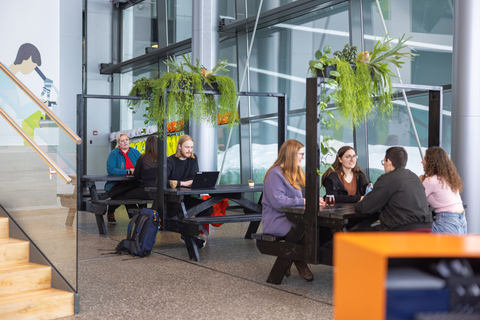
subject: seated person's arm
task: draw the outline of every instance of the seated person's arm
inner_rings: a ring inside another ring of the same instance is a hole
[[[361,195],[343,195],[339,194],[339,190],[335,190],[333,186],[333,181],[329,179],[325,179],[323,183],[323,187],[324,186],[326,191],[326,195],[334,195],[335,197],[335,202],[338,203],[353,203],[357,202],[361,199]]]
[[[192,185],[195,174],[199,171],[198,160],[197,156],[195,154],[195,157],[191,167],[189,169],[184,175],[184,179],[181,180],[183,181],[179,181],[179,185],[182,186],[186,186],[188,187]]]
[[[182,172],[180,173],[178,172],[174,173],[175,171],[175,165],[173,161],[167,161],[167,185],[169,185],[171,180],[172,181],[176,181],[178,182],[178,186],[191,186],[193,179],[195,175],[198,171],[198,162],[196,157],[192,163],[192,167],[191,165],[186,172]]]
[[[137,161],[133,174],[134,178],[139,179],[141,179],[141,174],[143,165],[143,161],[141,160],[139,161]]]
[[[127,169],[123,168],[118,168],[117,165],[117,155],[113,150],[109,155],[109,156],[106,163],[107,167],[107,173],[110,175],[126,175]]]
[[[355,211],[365,214],[373,214],[378,212],[386,205],[390,198],[390,195],[388,187],[381,176],[374,185],[373,189],[370,193],[363,197],[362,201],[355,204]]]
[[[277,182],[280,180],[272,179],[267,179],[272,177],[268,177],[265,181],[264,186],[263,197],[270,199],[269,202],[272,207],[277,211],[281,211],[281,206],[301,206],[305,204],[305,199],[302,197],[288,197],[284,188],[284,184]],[[273,175],[272,171],[269,175]]]

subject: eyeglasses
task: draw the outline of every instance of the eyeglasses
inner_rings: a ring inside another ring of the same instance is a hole
[[[385,161],[386,160],[381,160],[381,164],[384,165]]]
[[[299,155],[303,157],[305,153],[296,153]]]
[[[346,155],[348,156],[344,156],[347,160],[356,159],[358,159],[358,156],[356,155],[351,156],[353,155]]]

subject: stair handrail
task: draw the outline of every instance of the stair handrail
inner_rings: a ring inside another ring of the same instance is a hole
[[[72,179],[45,153],[39,147],[22,128],[20,128],[16,122],[0,107],[0,114],[23,138],[34,150],[49,166],[53,170],[68,184],[72,183]]]
[[[0,69],[28,96],[30,97],[32,101],[54,121],[78,146],[82,143],[82,139],[77,135],[65,124],[51,111],[41,102],[39,98],[32,93],[21,81],[17,79],[15,75],[2,63],[0,61]]]

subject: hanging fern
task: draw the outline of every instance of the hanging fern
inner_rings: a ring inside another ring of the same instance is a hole
[[[335,59],[330,59],[319,51],[315,53],[316,60],[309,61],[309,70],[316,74],[316,70],[324,71],[326,67],[335,63],[338,73],[334,75],[338,83],[336,104],[342,116],[340,122],[347,126],[356,126],[369,116],[374,106],[378,109],[377,114],[381,117],[386,117],[393,111],[392,96],[394,92],[390,78],[396,75],[389,69],[392,65],[401,69],[403,63],[402,58],[413,59],[417,54],[407,51],[400,51],[409,47],[405,43],[410,39],[403,36],[396,41],[396,46],[393,39],[389,39],[388,35],[376,42],[372,52],[367,51],[356,53],[356,47],[351,47],[347,44],[342,51],[334,52]],[[356,54],[354,70],[351,63]]]
[[[166,120],[171,121],[182,119],[186,121],[193,120],[198,122],[205,121],[213,125],[217,124],[217,114],[227,112],[236,115],[236,86],[234,81],[227,76],[215,75],[220,71],[229,71],[225,68],[227,61],[219,61],[212,71],[208,71],[197,61],[197,65],[193,65],[190,61],[190,56],[183,56],[184,62],[179,62],[173,57],[164,63],[170,68],[170,72],[165,73],[158,79],[154,80],[143,78],[136,80],[129,96],[140,96],[142,100],[130,100],[128,105],[132,108],[137,108],[144,103],[148,104],[144,115],[146,124],[151,121],[161,124]],[[220,94],[218,106],[214,95],[204,93],[217,83]],[[234,126],[236,117],[232,116],[228,125]],[[168,90],[166,102],[164,97],[166,88]],[[184,67],[188,67],[192,71],[187,71]],[[163,133],[159,131],[160,138]]]
[[[370,115],[373,108],[372,95],[372,84],[371,71],[369,67],[364,62],[357,61],[355,65],[355,77],[356,85],[355,90],[357,94],[356,97],[356,101],[358,113],[358,121],[354,124],[356,125]]]

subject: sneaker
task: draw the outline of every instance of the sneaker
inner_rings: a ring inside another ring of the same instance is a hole
[[[201,249],[205,247],[207,241],[198,237],[194,237],[195,241],[196,244],[198,249]],[[183,235],[181,235],[180,241],[184,243],[185,243],[185,239]]]
[[[111,225],[116,225],[116,222],[114,213],[108,213],[108,224]]]
[[[109,196],[108,192],[104,192],[106,193],[98,193],[98,199],[101,200],[105,200],[111,197]]]
[[[203,249],[206,245],[207,240],[205,239],[203,239],[199,237],[195,237],[195,241],[198,248],[199,249]]]

